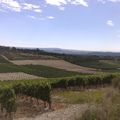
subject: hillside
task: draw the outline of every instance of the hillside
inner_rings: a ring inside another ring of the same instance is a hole
[[[113,117],[119,118],[119,106],[117,109],[120,100],[119,91],[119,76],[120,76],[118,68],[120,67],[120,57],[102,56],[97,56],[73,55],[53,53],[49,53],[42,50],[36,49],[27,49],[4,47],[0,47],[0,99],[1,109],[5,110],[0,112],[0,120],[9,120],[10,117],[13,120],[34,120],[32,119],[41,120],[45,119],[47,120],[51,119],[55,120],[57,119],[74,120],[83,118],[87,116],[87,111],[92,110],[99,111],[101,108],[104,113],[99,114],[104,117],[105,112],[110,113],[105,116],[107,118],[112,116]],[[113,73],[115,69],[117,73]],[[93,111],[93,114],[97,114]]]
[[[52,49],[47,48],[43,49],[33,48],[35,49],[27,48],[23,48],[7,47],[1,46],[0,49],[0,54],[5,56],[6,57],[12,62],[16,64],[19,62],[22,66],[22,62],[25,62],[25,60],[34,60],[32,61],[26,61],[27,63],[32,64],[38,63],[38,60],[42,60],[42,61],[46,60],[51,61],[55,60],[57,62],[56,60],[64,60],[73,64],[75,64],[79,66],[83,66],[81,67],[84,68],[86,67],[88,70],[88,68],[97,69],[100,71],[106,71],[111,72],[109,71],[115,72],[119,72],[120,64],[120,58],[119,53],[111,53],[101,52],[77,51],[58,49],[56,48]],[[40,61],[38,65],[45,65],[48,63],[42,64]],[[53,67],[54,67],[54,65],[52,66],[52,62],[50,65],[51,66],[48,65],[46,66]],[[74,54],[80,52],[82,54]],[[65,68],[66,70],[70,70],[71,68],[69,69]],[[57,67],[57,68],[62,69],[61,67]],[[64,51],[68,51],[69,52],[64,52]],[[21,60],[23,61],[20,62],[20,60]],[[75,68],[78,69],[79,67]],[[97,52],[97,56],[96,54]],[[24,63],[23,65],[25,65]],[[54,52],[55,51],[57,52]],[[60,51],[62,52],[59,52]]]

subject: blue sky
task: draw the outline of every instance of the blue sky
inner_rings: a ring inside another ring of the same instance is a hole
[[[80,50],[103,51],[120,51],[120,0],[0,0],[0,45],[13,46],[21,47],[25,47],[54,48],[76,49]]]

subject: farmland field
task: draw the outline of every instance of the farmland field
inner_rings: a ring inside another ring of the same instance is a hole
[[[0,73],[0,80],[20,80],[27,79],[25,80],[35,79],[39,79],[41,78],[33,75],[25,74],[27,73],[17,72],[16,73],[14,72],[12,73]]]
[[[95,69],[88,68],[80,66],[73,64],[70,63],[63,60],[15,60],[10,62],[14,63],[12,64],[21,65],[42,65],[46,66],[53,67],[60,69],[64,69],[65,70],[78,72],[83,73],[95,73]]]
[[[40,65],[25,65],[21,67],[24,68],[24,72],[31,74],[34,74],[35,75],[44,77],[49,78],[64,77],[69,77],[67,76],[71,77],[69,76],[81,75],[82,73],[68,71],[61,69],[51,67]]]
[[[105,71],[105,70],[109,72],[110,69],[111,71],[113,71],[111,70],[116,71],[114,70],[119,71],[118,68],[120,68],[120,61],[106,60],[94,60],[96,61],[92,60],[94,61],[83,61],[79,63],[81,66],[93,68],[97,69],[101,69],[101,70]]]
[[[39,65],[27,65],[19,66],[12,64],[0,64],[0,73],[4,73],[15,72],[22,72],[27,73],[29,74],[38,76],[43,77],[49,78],[56,77],[67,77],[76,75],[80,75],[81,73],[76,72],[72,72],[61,69],[57,69],[57,68],[50,67]]]
[[[119,68],[120,66],[120,62],[119,61],[107,60],[100,60],[98,61],[93,61],[81,62],[81,64],[82,66],[91,67],[99,69],[112,69]]]

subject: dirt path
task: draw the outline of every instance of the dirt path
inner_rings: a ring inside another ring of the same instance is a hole
[[[78,104],[76,105],[72,105],[67,108],[58,110],[52,112],[48,112],[37,116],[33,118],[25,118],[13,119],[16,120],[75,120],[81,117],[82,115],[82,113],[86,112],[84,111],[88,109],[88,105],[86,104],[81,104],[83,105]]]
[[[10,62],[10,61],[6,56],[2,55],[1,55],[4,59]]]

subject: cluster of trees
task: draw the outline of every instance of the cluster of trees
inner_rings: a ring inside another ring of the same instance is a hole
[[[39,48],[34,49],[24,48],[8,47],[0,46],[0,53],[3,54],[7,52],[7,53],[10,52],[16,53],[16,52],[20,53],[24,53],[37,54],[43,54],[43,55],[47,53],[42,50],[37,49]]]

